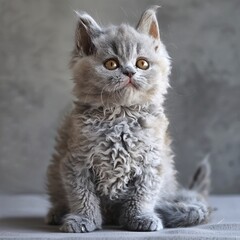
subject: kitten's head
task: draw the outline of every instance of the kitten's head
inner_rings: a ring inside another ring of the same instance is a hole
[[[155,14],[157,7],[155,6],[144,12],[136,28],[123,24],[119,26],[113,26],[106,28],[102,28],[94,21],[92,17],[85,13],[77,13],[78,17],[78,21],[75,38],[75,46],[71,63],[75,85],[74,92],[80,102],[96,106],[107,106],[120,105],[124,106],[153,104],[162,104],[168,85],[168,77],[170,70],[170,62],[169,57],[163,44],[160,39],[157,19]]]

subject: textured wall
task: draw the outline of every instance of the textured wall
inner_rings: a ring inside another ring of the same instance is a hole
[[[136,23],[142,11],[148,6],[159,1],[141,0],[121,0],[116,1],[108,0],[69,1],[61,0],[0,0],[0,182],[0,192],[40,192],[44,191],[45,171],[53,148],[56,129],[64,114],[70,107],[72,82],[67,65],[71,49],[75,24],[74,8],[88,11],[99,21],[104,24],[125,22]],[[239,105],[240,89],[240,49],[239,45],[240,33],[240,0],[213,0],[209,1],[195,0],[166,0],[161,2],[162,7],[159,12],[159,18],[162,38],[167,46],[173,59],[173,73],[171,77],[172,88],[168,96],[167,107],[171,123],[171,131],[174,138],[174,147],[176,154],[176,162],[181,182],[187,183],[196,163],[202,159],[206,153],[211,153],[211,160],[213,167],[213,193],[240,193],[240,109]]]

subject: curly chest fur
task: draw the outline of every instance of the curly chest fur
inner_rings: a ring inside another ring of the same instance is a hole
[[[159,137],[154,136],[152,129],[145,128],[139,123],[140,116],[145,118],[149,117],[147,113],[133,113],[129,114],[120,112],[114,116],[108,116],[104,117],[98,114],[91,114],[91,118],[89,115],[82,118],[83,124],[81,129],[81,133],[85,138],[84,144],[82,144],[82,150],[85,154],[85,159],[87,159],[87,166],[93,174],[97,192],[101,195],[109,196],[112,199],[124,197],[125,194],[129,194],[136,187],[144,183],[149,189],[153,188],[159,181],[159,174],[161,166],[161,155]]]

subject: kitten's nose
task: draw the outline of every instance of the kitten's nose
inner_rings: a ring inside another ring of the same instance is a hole
[[[129,67],[125,67],[123,70],[123,74],[129,77],[130,79],[136,72],[133,68]]]

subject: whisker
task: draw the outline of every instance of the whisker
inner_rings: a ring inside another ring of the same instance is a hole
[[[104,86],[101,91],[101,102],[104,108],[108,108],[107,107],[104,103],[103,97],[103,93],[106,88],[109,87],[109,84],[108,84],[104,85]],[[107,99],[107,103],[108,105],[108,101]],[[109,93],[108,94],[109,96]]]
[[[114,96],[115,104],[117,103],[116,95],[117,85],[115,85],[113,91],[114,95],[113,93]]]
[[[104,107],[105,108],[106,108],[104,104],[103,97],[103,92],[106,86],[105,85],[102,89],[101,93],[100,97],[101,95],[101,102]]]
[[[92,89],[94,88],[92,86],[87,93],[84,99],[83,103],[86,104],[87,98],[90,94],[89,94]]]

